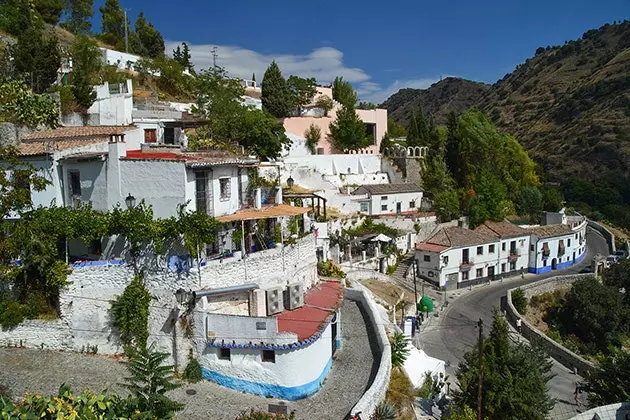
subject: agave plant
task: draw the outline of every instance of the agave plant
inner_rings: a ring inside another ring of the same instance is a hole
[[[376,408],[374,412],[370,418],[370,420],[395,420],[397,415],[397,411],[395,406],[389,402],[383,401]]]

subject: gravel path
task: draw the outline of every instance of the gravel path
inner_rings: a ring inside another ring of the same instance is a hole
[[[336,353],[331,372],[320,391],[310,398],[286,403],[290,410],[295,410],[298,419],[309,420],[320,419],[341,420],[345,417],[371,383],[378,368],[378,358],[373,329],[366,325],[366,315],[360,303],[344,299],[341,312],[343,348]],[[125,393],[117,383],[121,382],[126,374],[125,367],[110,357],[24,349],[10,349],[0,348],[0,383],[6,386],[15,398],[28,391],[49,394],[55,393],[63,381],[76,391],[88,388],[95,390],[107,389],[120,393]],[[278,403],[278,400],[238,392],[204,381],[196,384],[187,384],[172,393],[172,398],[184,403],[187,407],[176,416],[182,419],[233,419],[241,412],[250,408],[267,409],[269,404]],[[187,389],[196,391],[196,395],[187,395]]]

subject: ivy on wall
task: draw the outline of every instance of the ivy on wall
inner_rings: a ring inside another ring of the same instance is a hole
[[[119,330],[121,342],[125,348],[133,347],[142,348],[146,348],[148,338],[149,334],[148,329],[149,305],[152,298],[148,290],[144,284],[142,275],[135,276],[131,283],[125,288],[124,293],[120,295],[112,302],[111,311],[114,326]]]

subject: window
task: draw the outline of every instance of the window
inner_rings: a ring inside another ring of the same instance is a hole
[[[386,211],[388,210],[388,206],[385,204],[386,205],[382,205],[381,208],[382,211]]]
[[[571,239],[567,239],[567,246],[570,247],[571,245]]]
[[[516,261],[512,261],[511,263],[510,261],[510,270],[512,271],[516,269]]]
[[[409,207],[410,208],[412,209],[415,208],[415,202],[413,199],[411,202],[410,200]]]
[[[476,270],[476,278],[484,277],[483,276],[483,269],[481,268],[477,269]]]
[[[465,271],[461,273],[462,277],[462,281],[465,281],[469,279],[469,272],[467,271]]]
[[[70,184],[70,192],[72,197],[82,196],[81,195],[81,191],[80,172],[78,171],[71,171],[69,172]]]
[[[575,237],[575,239],[578,239],[578,235],[576,232]]]
[[[326,153],[325,152],[324,148],[319,147],[318,149],[317,147],[317,153],[318,155],[322,155]]]
[[[165,127],[164,130],[164,143],[167,144],[175,144],[175,131],[174,127]]]
[[[360,212],[364,213],[368,213],[369,211],[369,203],[367,202],[361,202],[360,205]]]
[[[494,253],[495,251],[495,245],[493,244],[491,245],[489,245],[488,250],[489,253]]]
[[[221,178],[219,179],[220,187],[220,200],[223,201],[229,201],[231,195],[231,191],[230,178],[225,177],[227,178]]]
[[[506,265],[507,264],[503,263],[501,265],[501,272],[504,273],[506,272]]]
[[[155,143],[157,140],[157,134],[156,129],[145,129],[144,132],[144,142],[147,143]]]
[[[483,255],[483,246],[479,246],[478,248],[477,246],[477,255]]]
[[[262,353],[262,361],[265,362],[275,363],[275,351],[271,350],[263,350]]]
[[[535,246],[536,245],[532,244],[530,246],[530,251],[533,251],[531,252],[535,251]]]
[[[502,251],[505,251],[506,249],[506,243],[504,243],[506,242],[502,243]]]
[[[548,256],[550,255],[550,250],[547,242],[545,242],[544,244],[543,242],[542,252],[543,256],[547,257]]]
[[[424,262],[430,262],[431,260],[431,259],[430,255],[424,255]]]
[[[196,210],[207,212],[208,210],[208,180],[205,172],[195,172],[196,180]]]
[[[381,196],[381,201],[387,200],[389,198],[386,196]]]
[[[222,360],[231,360],[231,349],[227,348],[219,348],[219,359]]]

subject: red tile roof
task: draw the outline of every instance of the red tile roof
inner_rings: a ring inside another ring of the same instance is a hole
[[[51,130],[42,131],[31,133],[22,139],[26,141],[35,140],[62,139],[68,139],[90,137],[107,137],[111,135],[118,135],[137,128],[136,126],[82,126],[76,127],[63,127]]]
[[[421,243],[416,244],[416,250],[430,252],[434,252],[439,253],[449,248],[449,247],[441,245],[423,242]]]
[[[496,222],[494,221],[487,221],[482,225],[478,226],[475,230],[476,231],[484,234],[501,238],[506,238],[522,236],[528,236],[530,232],[514,224],[507,221]]]
[[[18,147],[20,156],[30,156],[51,154],[57,151],[61,151],[100,143],[105,143],[109,140],[105,138],[95,139],[86,138],[88,139],[68,140],[51,140],[50,142],[42,141],[32,141],[20,143]]]
[[[148,152],[141,150],[129,150],[126,154],[126,159],[133,160],[177,160],[185,162],[187,166],[192,167],[226,165],[230,164],[235,165],[254,165],[258,163],[258,159],[223,151],[215,151],[193,152],[184,151],[166,152],[162,151],[158,152]]]
[[[287,310],[275,316],[277,319],[279,332],[290,332],[298,334],[298,341],[302,341],[315,335],[323,329],[339,307],[343,298],[343,283],[336,281],[323,281],[310,289],[305,295],[305,305],[298,309],[291,311]]]
[[[442,229],[429,238],[424,242],[448,247],[458,247],[478,245],[488,243],[496,242],[497,238],[476,231],[459,227],[448,227]]]

